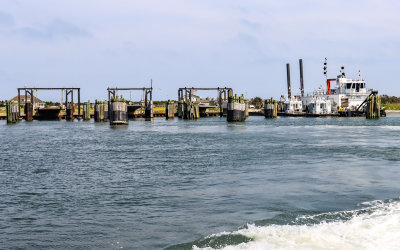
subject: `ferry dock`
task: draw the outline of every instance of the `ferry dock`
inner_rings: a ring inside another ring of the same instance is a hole
[[[81,88],[70,87],[56,88],[41,88],[31,87],[17,88],[17,101],[11,100],[6,103],[6,113],[0,113],[0,119],[7,119],[7,123],[15,123],[23,119],[27,121],[38,120],[59,120],[63,119],[70,120],[89,120],[93,118],[96,122],[108,122],[112,125],[128,124],[130,119],[139,118],[151,119],[155,117],[164,117],[168,119],[176,118],[187,120],[195,120],[205,117],[215,116],[226,117],[228,122],[244,122],[248,116],[263,116],[269,119],[273,119],[279,116],[284,117],[358,117],[363,116],[369,119],[378,119],[386,116],[386,111],[381,108],[381,101],[377,90],[367,89],[365,80],[361,78],[360,73],[357,78],[347,78],[343,65],[340,69],[340,73],[336,78],[328,77],[327,65],[327,58],[324,63],[324,75],[326,79],[326,88],[321,87],[307,94],[304,87],[303,60],[299,58],[300,88],[300,94],[292,93],[292,88],[290,74],[290,64],[286,63],[287,95],[282,95],[280,100],[266,99],[260,109],[249,109],[249,102],[243,95],[237,95],[231,87],[183,87],[178,89],[177,100],[171,100],[160,102],[153,102],[153,84],[152,79],[149,87],[107,87],[108,100],[100,100],[81,102]],[[42,106],[35,102],[34,94],[39,91],[61,91],[61,101],[54,106]],[[142,98],[138,100],[127,99],[119,93],[137,91],[142,92]],[[204,101],[196,94],[200,91],[216,91],[216,97]],[[335,82],[335,87],[331,84]]]

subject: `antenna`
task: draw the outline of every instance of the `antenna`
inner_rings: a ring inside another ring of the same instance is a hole
[[[340,71],[342,76],[345,76],[344,68],[344,64],[343,66],[342,64],[341,69]]]

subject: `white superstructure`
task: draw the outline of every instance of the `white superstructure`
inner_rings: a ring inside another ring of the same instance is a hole
[[[332,108],[333,100],[324,96],[325,94],[323,89],[321,85],[320,87],[311,94],[306,94],[302,99],[303,104],[307,113],[316,114],[331,114],[332,112]]]
[[[301,101],[301,96],[291,96],[290,98],[286,98],[284,102],[284,106],[283,108],[284,112],[288,114],[292,114],[302,112],[303,108],[302,99]]]

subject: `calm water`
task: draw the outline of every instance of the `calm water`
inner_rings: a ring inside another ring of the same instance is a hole
[[[77,122],[21,122],[15,125],[8,125],[0,120],[0,248],[88,249],[158,249],[168,247],[172,249],[211,248],[289,248],[336,247],[351,248],[400,247],[400,116],[392,116],[376,121],[363,118],[279,118],[271,121],[260,117],[251,117],[243,124],[228,124],[224,118],[204,118],[199,121],[165,120],[159,117],[151,121],[131,121],[128,127],[110,127],[108,123]]]

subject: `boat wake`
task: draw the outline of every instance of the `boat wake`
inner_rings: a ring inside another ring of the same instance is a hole
[[[360,208],[355,210],[347,211],[323,213],[315,215],[300,216],[285,225],[281,225],[271,224],[262,226],[253,224],[249,224],[242,229],[232,232],[224,232],[208,236],[191,244],[190,248],[195,249],[324,249],[328,248],[339,249],[398,249],[400,245],[400,199],[385,201],[376,201],[360,204]],[[190,245],[185,244],[184,249]]]

